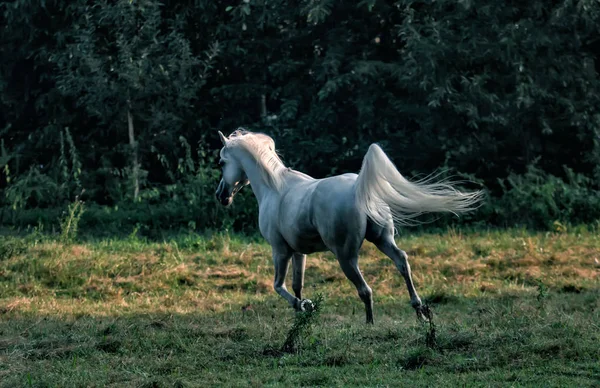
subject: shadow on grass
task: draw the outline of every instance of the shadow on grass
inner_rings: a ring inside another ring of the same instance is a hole
[[[202,312],[195,314],[121,314],[105,317],[92,314],[73,314],[41,315],[13,310],[0,314],[0,386],[86,385],[195,386],[200,381],[206,384],[246,385],[259,384],[326,385],[379,383],[392,385],[402,371],[404,383],[459,384],[466,378],[488,384],[506,382],[507,376],[519,382],[528,376],[536,376],[540,384],[560,384],[570,378],[575,385],[586,386],[600,378],[597,355],[600,336],[595,328],[599,320],[598,289],[575,294],[550,294],[542,310],[533,295],[518,299],[496,296],[439,305],[435,313],[437,328],[437,347],[432,349],[425,346],[423,330],[408,307],[399,311],[396,304],[384,303],[379,306],[379,316],[374,327],[362,324],[362,316],[333,314],[325,308],[311,331],[303,334],[302,345],[295,353],[282,353],[281,348],[295,316],[287,308],[273,307],[273,303],[255,304],[251,312],[234,309],[218,313]],[[413,371],[431,371],[425,375]],[[334,299],[327,303],[340,303]]]

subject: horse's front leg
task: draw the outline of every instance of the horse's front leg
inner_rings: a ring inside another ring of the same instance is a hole
[[[302,298],[302,292],[304,281],[305,266],[306,260],[306,255],[299,253],[295,252],[293,255],[292,260],[293,273],[292,288],[296,297],[301,300]]]
[[[273,259],[275,272],[274,279],[274,290],[281,296],[288,301],[288,302],[294,309],[298,310],[300,307],[300,299],[293,296],[287,289],[285,284],[285,280],[287,273],[290,259],[292,255],[292,252],[286,249],[279,249],[273,248]]]

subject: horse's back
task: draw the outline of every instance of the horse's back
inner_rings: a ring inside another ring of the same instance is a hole
[[[341,218],[353,216],[358,218],[359,212],[355,202],[355,186],[357,174],[344,174],[337,176],[323,179],[318,182],[313,194],[312,206],[319,210],[315,212],[315,215],[325,214],[331,216],[335,214],[335,218]]]

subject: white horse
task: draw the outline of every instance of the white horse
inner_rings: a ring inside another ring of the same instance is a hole
[[[321,179],[317,179],[286,167],[276,153],[273,139],[265,134],[238,130],[227,137],[218,132],[224,147],[220,150],[220,162],[222,177],[216,192],[217,199],[226,207],[232,203],[234,195],[249,183],[259,204],[259,230],[271,246],[275,272],[273,289],[297,310],[303,310],[308,300],[302,300],[306,254],[328,250],[333,252],[346,276],[354,285],[365,306],[367,323],[373,323],[373,310],[372,291],[365,281],[358,266],[359,250],[365,238],[376,245],[379,250],[392,259],[406,282],[412,306],[420,317],[424,317],[424,307],[414,287],[406,253],[398,248],[394,240],[394,222],[404,224],[420,214],[431,212],[443,212],[462,213],[473,209],[482,197],[482,192],[462,193],[446,182],[434,183],[429,180],[414,183],[405,179],[378,145],[372,144],[366,154],[359,174],[347,174]],[[285,281],[290,259],[293,263],[292,295],[286,288]]]

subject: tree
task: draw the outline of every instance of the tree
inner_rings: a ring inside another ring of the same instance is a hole
[[[152,0],[139,1],[101,1],[92,6],[82,3],[74,12],[79,16],[73,24],[66,38],[67,43],[62,50],[51,56],[50,60],[58,66],[59,73],[56,79],[57,88],[64,97],[69,98],[90,117],[96,120],[95,138],[106,153],[112,151],[104,147],[115,147],[114,139],[123,139],[126,132],[130,151],[120,148],[121,153],[128,155],[129,166],[123,169],[132,184],[132,199],[138,200],[141,179],[148,172],[141,169],[142,158],[153,151],[160,155],[169,154],[177,144],[182,127],[193,125],[193,105],[196,101],[199,89],[203,87],[219,48],[214,44],[203,59],[192,54],[189,41],[182,33],[177,20],[164,20],[161,16],[161,2]],[[101,141],[103,137],[113,140],[108,142]]]
[[[239,0],[127,0],[90,2],[86,0],[20,0],[0,3],[0,20],[3,26],[0,43],[0,139],[4,141],[0,167],[6,172],[0,180],[0,191],[27,207],[57,206],[85,187],[86,199],[105,206],[133,202],[178,207],[163,211],[167,219],[176,212],[184,220],[191,202],[198,210],[213,207],[211,189],[219,173],[213,164],[219,145],[216,130],[230,132],[240,126],[272,134],[288,165],[318,177],[358,170],[369,143],[380,142],[403,173],[413,177],[441,167],[484,184],[493,197],[518,198],[521,206],[543,191],[551,203],[555,183],[564,182],[564,197],[579,198],[556,208],[560,210],[597,194],[600,175],[600,4],[596,0],[511,2],[483,1],[363,0],[354,3],[331,0]],[[499,222],[523,211],[499,200],[486,220]],[[593,204],[568,215],[573,219],[590,219],[594,213]],[[246,220],[254,220],[253,209],[247,209]]]

